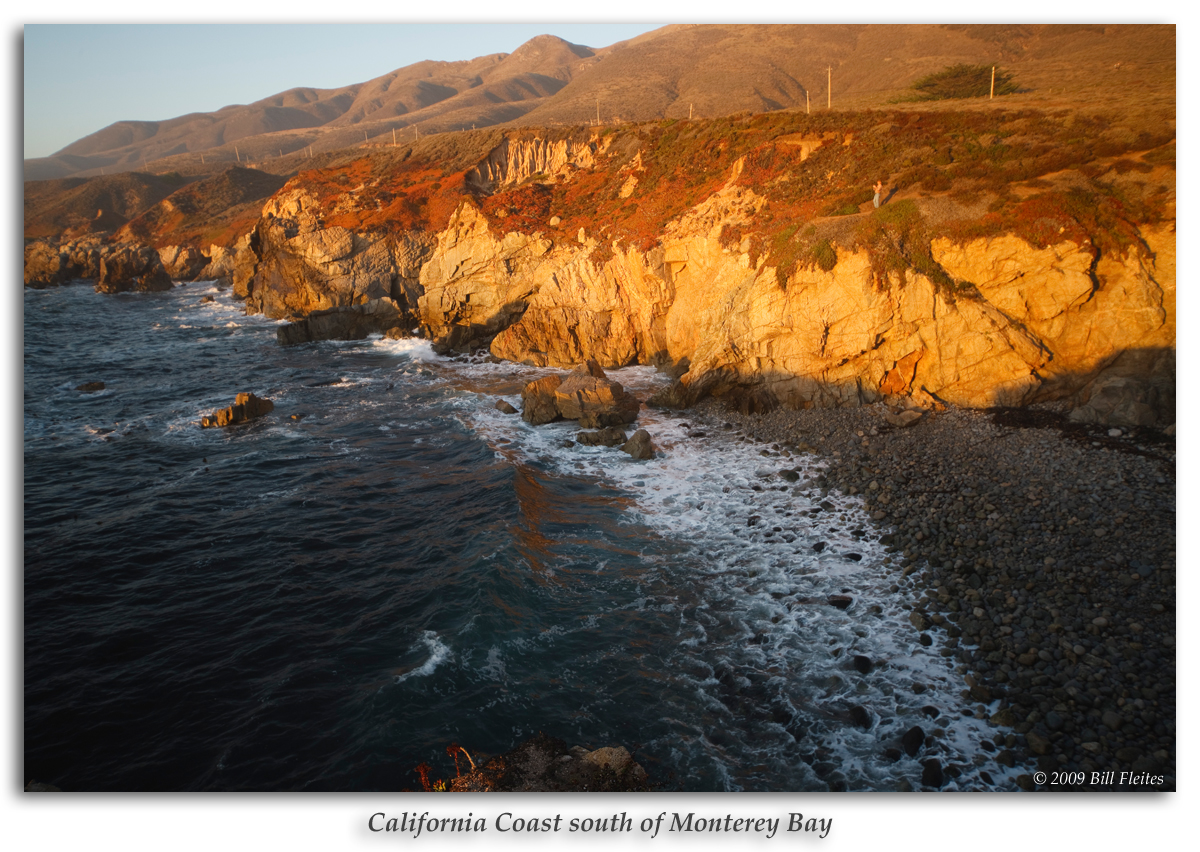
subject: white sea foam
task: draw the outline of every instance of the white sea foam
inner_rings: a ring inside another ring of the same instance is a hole
[[[996,733],[972,702],[976,716],[962,716],[964,682],[955,669],[955,656],[942,656],[943,641],[922,647],[907,617],[915,601],[910,586],[881,544],[859,498],[819,490],[813,482],[827,463],[808,454],[762,454],[765,445],[700,434],[686,416],[643,408],[636,427],[648,429],[659,452],[654,459],[637,463],[616,448],[563,445],[579,429],[576,423],[557,423],[534,427],[494,409],[495,396],[480,394],[455,400],[463,419],[491,443],[499,457],[547,466],[563,475],[594,477],[634,495],[627,521],[648,526],[666,538],[688,544],[694,590],[705,602],[706,627],[699,608],[681,619],[680,653],[711,674],[694,680],[697,692],[727,716],[733,708],[715,671],[745,671],[760,676],[774,673],[766,688],[817,721],[821,746],[832,749],[851,788],[889,789],[899,778],[919,778],[922,768],[909,756],[891,764],[881,753],[912,726],[939,730],[937,758],[963,772],[946,789],[986,788],[974,763],[979,741]],[[510,365],[472,363],[453,366],[476,382],[486,377],[505,380],[551,372]],[[642,399],[668,381],[648,367],[607,371]],[[990,761],[987,770],[997,788],[1014,789],[1020,767],[1009,769]],[[732,724],[721,731],[724,739],[742,737],[742,751],[763,751],[752,732]],[[866,730],[849,722],[849,708],[864,707],[872,716]],[[873,661],[872,672],[861,676],[849,663],[858,654]],[[845,594],[854,600],[848,610],[829,605],[830,596]],[[693,746],[717,755],[725,749],[700,737]],[[722,639],[710,640],[711,628],[721,624]],[[922,711],[931,705],[939,711],[935,720]],[[796,482],[782,477],[780,471],[796,471]],[[511,394],[502,397],[518,408],[521,400]]]
[[[419,666],[395,677],[395,683],[400,683],[414,677],[425,677],[431,674],[443,663],[451,659],[453,654],[449,647],[445,645],[435,631],[427,630],[422,633],[420,642],[427,650],[429,655],[425,661]],[[419,645],[415,645],[409,650],[414,651],[419,649]]]
[[[414,361],[437,361],[442,360],[433,352],[431,340],[414,337],[402,338],[396,340],[372,336],[369,342],[373,347],[391,354],[405,355]]]

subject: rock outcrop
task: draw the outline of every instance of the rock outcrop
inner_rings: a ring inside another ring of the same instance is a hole
[[[277,328],[277,339],[281,345],[292,345],[323,340],[352,340],[365,339],[371,334],[383,334],[402,327],[404,317],[396,303],[390,298],[384,297],[360,304],[314,311],[302,319]]]
[[[270,413],[275,407],[271,400],[258,397],[252,393],[239,393],[236,397],[234,406],[216,411],[211,415],[203,417],[200,422],[202,428],[224,427],[243,423]]]
[[[152,248],[123,245],[115,248],[100,259],[98,280],[95,289],[102,293],[167,291],[173,287],[171,278],[165,269],[157,251]]]
[[[539,425],[560,419],[575,420],[584,428],[593,429],[622,426],[636,420],[641,403],[625,390],[619,382],[609,379],[600,366],[593,359],[576,368],[565,377],[549,376],[528,383],[522,391],[524,419],[533,425]]]
[[[362,304],[385,298],[393,300],[404,313],[412,312],[418,298],[417,276],[433,245],[435,237],[417,231],[402,234],[356,233],[342,227],[324,227],[317,202],[305,189],[291,189],[271,198],[249,240],[239,245],[234,263],[233,281],[235,294],[246,299],[248,310],[279,318]]]
[[[651,787],[648,775],[624,746],[603,747],[591,750],[578,746],[570,747],[562,740],[540,733],[505,754],[480,761],[481,765],[449,782],[447,789],[452,792],[623,792],[648,791]]]
[[[158,252],[164,268],[172,280],[179,281],[192,281],[197,279],[202,271],[209,265],[210,261],[199,249],[191,246],[172,245],[160,248]]]
[[[570,138],[551,140],[538,137],[532,138],[509,137],[491,151],[485,159],[466,174],[467,183],[480,191],[491,192],[501,187],[514,185],[538,174],[550,177],[560,175],[572,169],[594,167],[597,153],[602,151],[609,139],[604,137],[595,136],[587,141]]]
[[[111,247],[96,240],[72,241],[59,245],[43,240],[37,240],[26,245],[24,251],[25,258],[24,275],[25,286],[36,289],[57,286],[79,280],[95,280],[100,277],[100,259],[111,251]]]

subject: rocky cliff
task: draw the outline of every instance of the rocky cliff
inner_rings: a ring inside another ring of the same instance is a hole
[[[250,311],[297,321],[318,311],[322,320],[280,335],[290,343],[308,340],[352,322],[354,335],[415,327],[444,351],[488,349],[495,358],[567,368],[592,358],[605,368],[652,363],[679,379],[657,404],[687,406],[706,396],[728,397],[744,409],[861,405],[884,399],[989,408],[1071,397],[1082,420],[1166,427],[1174,422],[1175,271],[1174,144],[1171,137],[1114,130],[1089,149],[1057,150],[1076,143],[1079,122],[1017,115],[994,120],[951,114],[806,118],[802,115],[636,127],[627,131],[515,131],[466,168],[414,157],[366,158],[296,176],[268,200],[253,230],[230,251],[162,248],[168,269],[227,274]],[[81,265],[75,254],[40,249],[31,256],[51,279]],[[884,207],[874,209],[866,177],[886,168],[894,176]],[[919,154],[947,143],[931,162]]]

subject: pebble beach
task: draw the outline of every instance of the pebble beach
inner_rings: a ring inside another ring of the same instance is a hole
[[[996,732],[976,760],[1037,768],[1018,779],[1025,790],[1175,790],[1176,696],[1176,474],[1174,437],[1146,428],[1119,429],[1071,423],[1062,404],[982,411],[947,408],[902,428],[888,423],[882,403],[855,409],[778,410],[765,414],[742,414],[710,399],[686,414],[694,423],[733,442],[761,444],[765,458],[812,452],[828,464],[813,484],[822,491],[861,495],[897,573],[896,589],[917,600],[908,619],[924,645],[939,644],[942,655],[954,657],[963,680],[963,712],[988,717]]]

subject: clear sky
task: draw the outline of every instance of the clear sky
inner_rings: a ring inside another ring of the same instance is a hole
[[[24,26],[24,158],[47,156],[78,139],[120,120],[162,120],[193,112],[209,112],[231,104],[248,103],[294,87],[334,88],[362,82],[423,60],[461,60],[494,53],[510,53],[530,38],[546,32],[589,47],[603,47],[656,28],[660,24],[574,23],[406,23],[360,24],[31,24]]]

